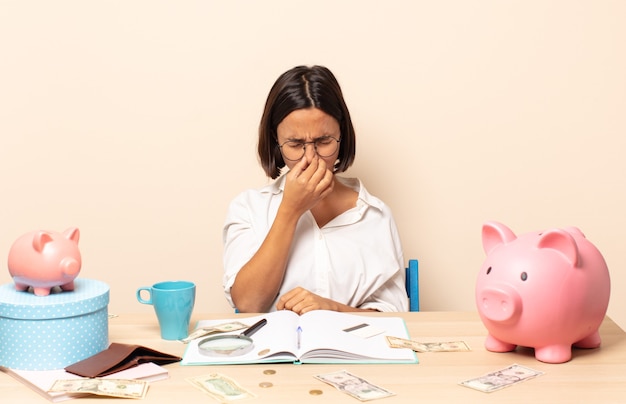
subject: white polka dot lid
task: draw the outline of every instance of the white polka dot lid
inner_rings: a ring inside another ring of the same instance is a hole
[[[33,292],[15,290],[14,283],[0,285],[0,317],[19,319],[47,319],[71,317],[95,311],[107,305],[109,301],[109,288],[107,284],[96,280],[78,278],[74,280],[75,286],[75,291],[56,291],[47,296],[36,296]]]

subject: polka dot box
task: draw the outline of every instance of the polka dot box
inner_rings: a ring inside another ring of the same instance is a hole
[[[48,296],[36,296],[32,292],[16,291],[13,283],[0,285],[0,366],[21,370],[46,370],[61,369],[71,364],[101,352],[108,347],[108,317],[109,287],[103,282],[88,279],[76,278],[74,291],[55,291]]]

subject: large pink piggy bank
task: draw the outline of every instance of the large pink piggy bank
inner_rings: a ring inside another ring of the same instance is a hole
[[[517,346],[534,347],[536,360],[551,363],[562,363],[570,360],[572,346],[583,348],[596,348],[602,343],[598,330],[607,310],[610,292],[610,281],[608,269],[604,259],[596,247],[588,241],[578,228],[554,229],[541,232],[531,232],[518,237],[505,225],[495,222],[488,222],[483,225],[482,234],[483,247],[487,256],[477,280],[476,289],[476,302],[481,319],[489,332],[484,346],[490,351],[506,352],[515,350]]]
[[[49,295],[52,287],[59,286],[64,290],[74,290],[74,280],[79,274],[81,267],[81,256],[78,248],[79,232],[78,228],[70,228],[62,233],[42,231],[30,232],[18,238],[13,244],[9,252],[8,263],[9,272],[13,278],[17,290],[25,290],[32,286],[35,294],[41,296]]]

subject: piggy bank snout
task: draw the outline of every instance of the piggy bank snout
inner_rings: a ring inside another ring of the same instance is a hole
[[[478,309],[483,316],[492,321],[502,323],[506,323],[515,322],[521,313],[522,307],[522,301],[520,296],[513,288],[502,285],[500,286],[488,286],[479,291],[478,296]]]

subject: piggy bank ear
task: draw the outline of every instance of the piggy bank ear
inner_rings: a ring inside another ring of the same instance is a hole
[[[586,237],[582,231],[579,228],[575,227],[571,226],[573,227],[566,227],[562,229],[566,231],[570,234],[574,236],[578,236],[583,238],[587,238]]]
[[[547,231],[541,234],[538,244],[538,248],[547,248],[552,249],[558,252],[574,267],[578,266],[579,258],[578,247],[575,240],[571,234],[566,231],[558,229],[552,229],[554,230]]]
[[[42,252],[46,244],[53,241],[52,236],[48,233],[44,231],[39,231],[37,232],[36,232],[33,238],[33,244],[32,242],[33,247],[38,253]]]
[[[487,255],[496,247],[502,244],[506,244],[513,241],[517,238],[513,231],[503,224],[491,221],[483,224],[482,233],[483,248]]]
[[[63,232],[64,237],[68,239],[69,240],[73,241],[77,244],[78,244],[80,233],[78,228],[69,228]]]

